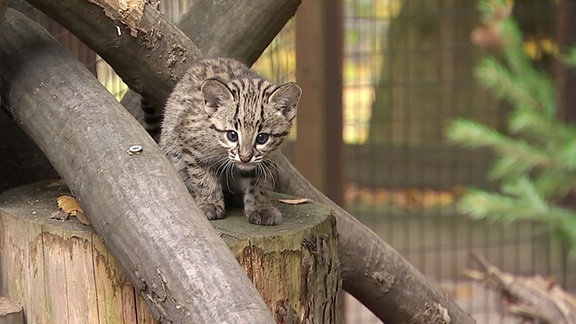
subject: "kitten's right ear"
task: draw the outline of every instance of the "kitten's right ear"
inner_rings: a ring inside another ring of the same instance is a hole
[[[204,108],[209,115],[214,113],[228,101],[233,101],[233,96],[231,92],[227,86],[223,83],[215,79],[208,79],[202,83],[201,87],[201,91],[203,95],[204,99]]]

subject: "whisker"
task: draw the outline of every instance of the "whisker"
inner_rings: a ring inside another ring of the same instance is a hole
[[[235,181],[234,178],[234,168],[233,163],[232,161],[228,159],[224,164],[224,172],[225,172],[224,176],[226,180],[226,186],[229,192],[233,194],[237,194],[232,189],[230,186],[230,178]]]
[[[273,171],[277,171],[277,167],[274,163],[270,163],[268,159],[266,159],[262,161],[261,165],[265,180],[267,180],[268,175],[270,176],[273,190],[276,186],[276,181],[275,172]]]

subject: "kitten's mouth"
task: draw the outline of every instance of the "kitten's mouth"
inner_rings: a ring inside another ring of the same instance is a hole
[[[237,169],[245,171],[250,171],[254,169],[256,166],[256,164],[254,163],[246,162],[248,163],[242,162],[235,162],[234,164]]]

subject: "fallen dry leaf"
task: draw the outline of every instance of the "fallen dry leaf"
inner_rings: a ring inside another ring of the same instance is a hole
[[[296,199],[278,199],[279,202],[292,205],[305,204],[303,203],[311,202],[311,199],[305,198],[298,198]]]
[[[77,202],[75,198],[70,196],[62,195],[57,198],[57,203],[59,208],[69,216],[76,217],[80,223],[86,225],[90,225],[89,221],[85,215],[84,212]]]

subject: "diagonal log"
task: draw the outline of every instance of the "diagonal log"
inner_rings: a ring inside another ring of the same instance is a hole
[[[191,59],[201,56],[201,52],[195,44],[178,29],[164,18],[151,4],[144,0],[127,2],[96,0],[92,1],[82,0],[64,0],[60,1],[30,0],[28,2],[71,31],[108,62],[115,62],[114,69],[133,90],[141,94],[152,104],[162,106],[163,102],[160,98],[166,98],[179,77],[187,68],[187,64]],[[144,57],[152,64],[134,68],[134,63]],[[122,56],[123,60],[115,60],[116,56]],[[130,4],[125,6],[121,4]]]
[[[437,290],[416,270],[392,248],[366,227],[311,186],[305,179],[301,177],[285,157],[280,154],[275,158],[281,169],[281,191],[314,198],[334,207],[340,234],[340,256],[342,263],[344,289],[350,292],[366,305],[381,319],[388,323],[443,323],[450,319],[452,323],[474,323],[473,319],[458,306],[446,298]],[[60,3],[85,2],[78,0],[65,0],[56,4],[49,0],[29,0],[74,33],[98,52],[98,42],[108,43],[114,40],[116,36],[114,32],[102,30],[97,33],[97,38],[90,33],[86,34],[76,26],[79,22],[58,13]],[[140,73],[140,79],[156,80],[141,86],[153,84],[157,93],[166,94],[172,89],[173,82],[158,83],[155,74],[148,74],[149,69],[143,67],[156,64],[148,56],[162,56],[161,47],[149,50],[151,55],[126,58],[118,52],[111,52],[106,61],[114,67],[129,63],[134,67],[132,73]],[[196,29],[187,31],[188,35],[199,34],[205,35],[206,39],[218,39],[209,25],[195,24]],[[231,56],[230,48],[219,42],[212,43],[208,42],[204,46],[214,46],[209,52],[214,55]],[[237,21],[229,20],[229,26],[241,28],[250,22],[245,20]],[[219,17],[220,13],[205,6],[206,17]],[[171,25],[162,23],[163,28],[169,28],[164,33],[173,34]],[[196,49],[209,50],[201,47],[198,39],[190,53]],[[251,39],[256,39],[260,36],[256,33],[242,36]],[[144,34],[152,33],[141,25],[138,30]],[[229,6],[239,8],[233,0],[227,0]],[[244,61],[250,63],[250,56],[246,51]],[[243,17],[254,20],[265,15],[261,14],[253,17]],[[136,37],[131,44],[137,47],[139,42]],[[166,97],[158,97],[154,102],[162,102]],[[259,53],[260,48],[253,48],[254,53]],[[138,89],[137,85],[129,84],[131,88]],[[233,39],[229,41],[240,42],[245,40]],[[145,93],[151,93],[152,89],[146,89]],[[94,15],[104,15],[95,11]],[[128,78],[123,77],[125,81],[130,82]],[[286,4],[292,1],[283,0]]]
[[[425,277],[402,257],[399,253],[386,243],[376,234],[310,184],[282,154],[275,154],[274,159],[281,171],[278,186],[281,192],[300,197],[305,197],[324,203],[332,209],[337,221],[337,228],[339,232],[339,255],[344,289],[358,299],[385,323],[475,323],[474,319],[446,296],[432,286]]]
[[[251,66],[294,14],[301,0],[278,0],[274,1],[266,0],[198,0],[192,2],[191,7],[178,23],[178,28],[191,39],[202,52],[204,57],[224,56],[237,59]]]
[[[198,0],[193,2],[190,8],[183,16],[178,24],[178,28],[188,36],[201,52],[201,57],[215,57],[222,56],[234,58],[248,65],[252,65],[295,12],[301,0],[237,0],[233,1],[225,0]],[[141,106],[141,96],[136,92],[129,90],[123,97],[121,102],[136,118],[144,124],[144,118]],[[159,120],[162,116],[163,105],[154,105],[152,101],[146,100],[152,104],[148,108],[154,110],[147,115],[155,120]],[[158,131],[151,124],[151,134]]]
[[[81,64],[69,56],[41,27],[14,10],[8,9],[0,31],[0,69],[3,102],[15,119],[42,149],[89,215],[100,215],[91,222],[136,288],[140,289],[158,322],[194,323],[271,323],[272,318],[264,302],[229,250],[197,207],[175,171],[154,142],[134,119],[98,82]],[[142,145],[143,151],[129,154],[128,149],[135,144]]]

